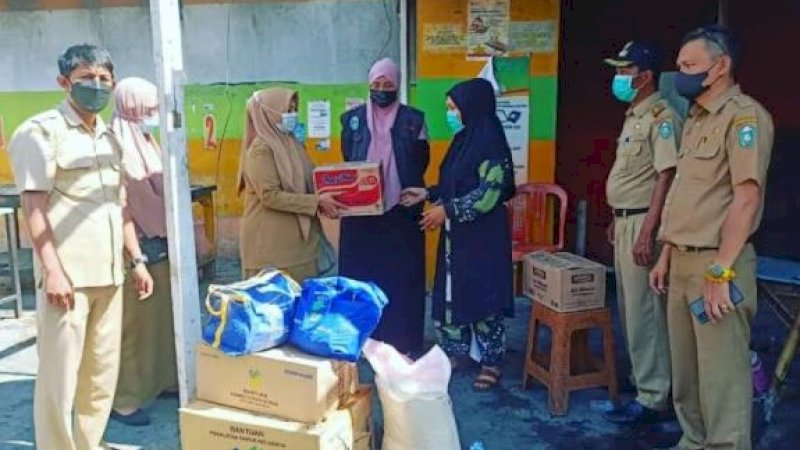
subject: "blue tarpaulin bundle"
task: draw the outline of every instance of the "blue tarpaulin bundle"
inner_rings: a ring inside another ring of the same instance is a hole
[[[357,361],[364,344],[377,326],[388,300],[384,292],[374,284],[354,280],[343,277],[330,277],[306,280],[303,284],[301,297],[297,305],[290,341],[294,345],[307,352],[322,357],[353,362]]]
[[[203,338],[205,342],[229,355],[236,356],[265,350],[282,345],[288,339],[294,315],[294,308],[300,293],[300,286],[289,276],[277,270],[265,270],[258,275],[247,280],[227,285],[210,285],[206,303],[209,319],[203,328]]]

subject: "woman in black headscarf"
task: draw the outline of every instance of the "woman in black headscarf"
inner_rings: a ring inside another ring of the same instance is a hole
[[[510,310],[513,305],[511,242],[507,213],[503,203],[513,196],[515,187],[511,154],[501,123],[495,114],[496,106],[493,88],[487,80],[475,79],[457,85],[447,94],[447,121],[455,135],[440,169],[439,184],[428,189],[410,188],[403,191],[402,202],[412,204],[426,198],[435,205],[425,212],[421,225],[427,230],[444,226],[439,243],[433,299],[433,317],[436,323],[440,344],[454,361],[467,355],[474,336],[480,351],[481,372],[474,383],[475,390],[486,390],[496,385],[501,373],[500,368],[505,355],[504,311]]]

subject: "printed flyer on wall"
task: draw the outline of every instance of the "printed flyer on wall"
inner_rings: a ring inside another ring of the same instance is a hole
[[[328,101],[312,101],[308,103],[308,137],[314,139],[323,139],[330,138],[331,134],[331,103]]]
[[[509,41],[509,0],[469,0],[469,9],[467,29],[467,59],[474,60],[486,59],[491,56],[502,55],[508,51]]]
[[[515,174],[515,181],[517,185],[527,183],[528,179],[529,127],[529,98],[528,93],[498,97],[497,102],[497,115],[503,126],[511,150]]]

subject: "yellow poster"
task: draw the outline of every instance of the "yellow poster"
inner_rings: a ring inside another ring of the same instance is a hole
[[[467,28],[467,59],[485,59],[491,56],[502,55],[508,51],[509,43],[509,0],[469,0],[469,10]]]
[[[466,39],[465,30],[462,25],[451,23],[425,23],[423,30],[423,34],[424,40],[423,47],[426,52],[431,53],[460,53],[466,50]]]

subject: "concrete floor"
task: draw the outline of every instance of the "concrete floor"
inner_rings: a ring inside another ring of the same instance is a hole
[[[475,440],[482,440],[487,450],[555,449],[632,450],[649,449],[674,442],[679,435],[664,430],[623,428],[606,423],[595,409],[607,398],[605,391],[599,389],[574,393],[571,397],[569,415],[562,418],[552,418],[547,411],[547,394],[540,384],[527,391],[520,389],[522,357],[524,351],[530,302],[521,298],[516,305],[516,317],[508,322],[508,360],[501,388],[487,393],[474,393],[470,384],[477,371],[473,369],[455,373],[451,383],[451,392],[463,447],[467,449]],[[0,310],[0,429],[0,450],[17,450],[33,448],[32,394],[37,362],[35,347],[35,320],[32,295],[26,295],[24,316],[21,320],[12,319],[12,312],[7,308]],[[107,434],[108,441],[121,449],[178,450],[177,400],[157,400],[149,409],[153,422],[151,426],[137,429],[110,422]],[[800,411],[800,361],[793,365],[784,400],[776,410],[774,423],[768,427],[761,426],[758,419],[754,434],[756,448],[766,450],[800,450],[800,430],[796,419]],[[753,329],[753,347],[761,353],[769,369],[773,367],[786,331],[768,308],[762,306]],[[235,261],[218,262],[215,282],[227,282],[238,278],[239,269]],[[619,333],[617,333],[617,367],[620,381],[628,378],[628,363]],[[365,382],[371,379],[370,368],[362,363],[361,372]],[[599,338],[594,337],[592,346],[599,349]]]

